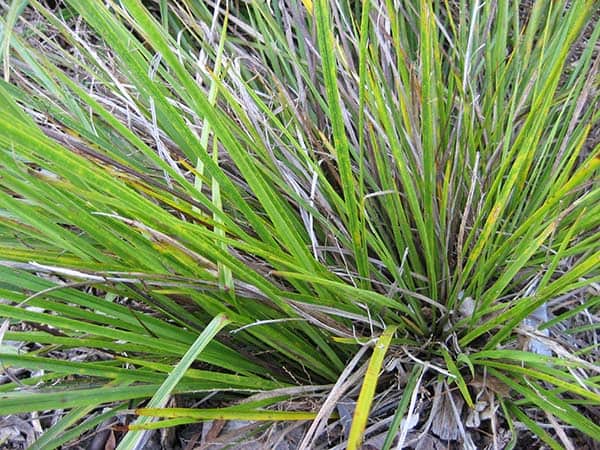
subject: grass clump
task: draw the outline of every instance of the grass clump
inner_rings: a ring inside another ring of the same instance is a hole
[[[64,410],[36,445],[50,449],[90,432],[112,416],[125,423],[124,409],[142,407],[119,448],[139,447],[147,435],[133,431],[194,423],[201,420],[310,421],[296,441],[300,448],[359,447],[365,440],[383,448],[415,445],[417,437],[458,443],[466,447],[515,445],[525,429],[554,449],[600,436],[592,408],[599,400],[596,341],[600,272],[599,146],[593,139],[599,120],[597,7],[593,1],[481,2],[302,1],[262,2],[68,1],[52,10],[33,0],[5,5],[1,27],[4,82],[0,83],[0,313],[4,318],[1,361],[9,377],[0,387],[0,411],[6,414]],[[188,408],[208,393],[212,394],[210,407]],[[164,408],[170,395],[184,408]]]

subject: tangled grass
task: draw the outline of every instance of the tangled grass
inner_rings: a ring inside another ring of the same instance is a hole
[[[5,4],[1,27],[4,82],[0,83],[0,264],[1,363],[6,374],[0,387],[0,409],[5,415],[51,413],[32,448],[56,448],[108,428],[121,449],[143,447],[152,430],[212,420],[251,420],[250,435],[264,432],[269,446],[287,439],[298,448],[415,448],[426,439],[468,448],[516,448],[529,432],[553,448],[570,448],[600,437],[597,333],[600,267],[599,99],[597,5],[592,1],[336,1],[317,0],[266,2],[66,1],[53,9],[33,0]],[[307,426],[281,428],[295,420]]]

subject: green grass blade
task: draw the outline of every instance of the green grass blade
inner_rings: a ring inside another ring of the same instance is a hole
[[[361,446],[363,439],[363,435],[369,415],[370,410],[374,397],[383,361],[394,334],[398,327],[392,326],[385,329],[381,336],[377,340],[370,360],[356,405],[351,427],[348,438],[347,448],[353,450],[358,450]]]
[[[218,332],[230,322],[223,314],[214,318],[186,353],[154,394],[148,404],[148,408],[161,408],[165,406],[173,391],[187,370]],[[129,431],[121,441],[117,449],[124,450],[136,448],[140,443],[144,437],[144,433],[133,431]],[[145,417],[136,420],[135,424],[143,425],[152,421]]]

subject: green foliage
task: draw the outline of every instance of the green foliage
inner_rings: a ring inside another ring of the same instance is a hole
[[[4,80],[0,85],[0,316],[6,319],[0,357],[3,367],[31,369],[31,378],[0,385],[0,412],[9,413],[73,408],[40,442],[38,448],[53,448],[98,424],[104,404],[116,415],[127,402],[161,397],[137,414],[167,419],[150,425],[145,419],[131,428],[146,429],[218,418],[253,420],[311,420],[316,411],[277,411],[276,405],[302,396],[293,385],[318,390],[335,381],[362,344],[375,346],[358,400],[365,415],[383,386],[395,382],[380,369],[393,360],[412,373],[390,429],[405,436],[400,420],[412,411],[416,394],[434,368],[475,408],[476,382],[491,375],[501,388],[479,390],[498,396],[510,427],[519,420],[552,446],[561,444],[527,415],[533,406],[593,437],[600,431],[586,413],[587,404],[599,402],[593,346],[576,353],[557,337],[549,348],[557,358],[523,350],[521,339],[545,339],[522,325],[536,311],[564,299],[575,298],[579,306],[538,324],[539,330],[594,331],[594,325],[574,328],[574,318],[584,310],[597,315],[600,274],[600,147],[587,137],[600,121],[597,47],[600,27],[593,27],[594,1],[537,1],[525,16],[517,2],[329,1],[239,2],[216,10],[206,2],[68,1],[64,8],[52,12],[33,0],[28,8],[16,1],[0,24]],[[157,410],[170,393],[193,395],[224,390],[223,402],[242,400],[248,393],[272,391],[274,400],[264,403],[249,401],[215,410]],[[101,352],[102,360],[85,362],[52,359],[82,348]],[[361,415],[352,428],[349,444],[358,449],[368,417]],[[576,44],[584,32],[587,46]],[[217,316],[228,320],[214,328]],[[388,434],[386,449],[396,436]]]

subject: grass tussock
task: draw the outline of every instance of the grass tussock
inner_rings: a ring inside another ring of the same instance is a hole
[[[0,114],[0,360],[5,374],[0,385],[0,410],[4,414],[51,414],[33,448],[56,448],[110,426],[122,449],[142,447],[151,430],[213,420],[252,421],[248,433],[231,440],[263,439],[271,445],[288,438],[298,448],[413,448],[424,439],[469,448],[515,448],[531,436],[553,448],[572,448],[600,436],[597,332],[600,294],[600,147],[597,140],[600,118],[598,6],[592,1],[298,1],[267,2],[65,1],[53,8],[33,0],[2,5]]]

